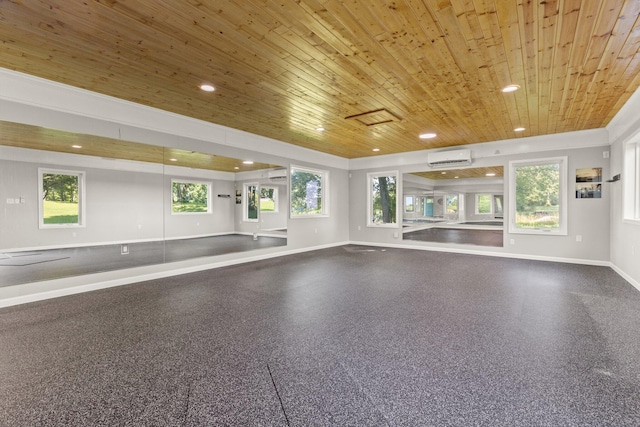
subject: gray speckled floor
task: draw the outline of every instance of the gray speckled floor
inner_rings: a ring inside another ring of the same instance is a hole
[[[640,426],[640,293],[609,268],[420,251],[345,246],[142,283],[0,310],[0,426],[66,425],[275,426]]]

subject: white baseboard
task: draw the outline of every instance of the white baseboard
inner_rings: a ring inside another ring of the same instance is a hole
[[[609,266],[612,264],[608,261],[593,260],[555,257],[551,257],[510,253],[486,251],[469,249],[464,249],[429,246],[420,246],[405,244],[397,244],[365,242],[352,241],[351,244],[381,247],[388,247],[406,249],[454,253],[471,254],[476,255],[508,258],[533,260],[555,262],[576,264],[602,266]]]
[[[616,265],[612,263],[610,265],[612,269],[627,281],[639,291],[640,291],[640,282],[639,282],[632,278],[632,277],[622,270]]]

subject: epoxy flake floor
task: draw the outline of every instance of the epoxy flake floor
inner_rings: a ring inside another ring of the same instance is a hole
[[[116,425],[199,426],[640,426],[640,293],[609,268],[412,250],[344,246],[125,286],[0,310],[0,426],[112,426]]]

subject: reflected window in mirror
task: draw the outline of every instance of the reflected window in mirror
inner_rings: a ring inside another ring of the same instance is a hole
[[[493,213],[493,202],[491,194],[475,194],[475,213],[479,215],[485,215]]]
[[[446,214],[453,215],[457,214],[459,206],[458,207],[459,198],[457,194],[447,194],[445,197]]]
[[[368,188],[368,219],[367,226],[374,227],[397,227],[398,223],[399,199],[397,194],[398,186],[398,171],[388,172],[371,173],[367,174]],[[414,199],[411,195],[411,205],[413,210]]]
[[[172,214],[211,213],[211,184],[208,182],[203,182],[180,180],[172,179]]]
[[[322,216],[329,216],[328,203],[329,198],[328,179],[328,172],[319,170],[297,167],[293,166],[291,170],[290,209],[291,218],[298,218]]]
[[[415,203],[414,196],[405,196],[404,209],[405,213],[413,213],[415,209]]]
[[[259,185],[256,183],[245,183],[244,186],[244,210],[243,208],[244,216],[244,221],[251,222],[257,222],[260,203],[259,192]]]
[[[275,187],[270,187],[264,186],[260,188],[260,202],[259,204],[261,213],[278,213],[278,189]]]
[[[52,169],[39,169],[39,210],[40,228],[71,227],[83,227],[85,223],[85,173],[81,171],[60,170]]]
[[[503,195],[495,195],[494,198],[494,210],[496,218],[502,218],[504,214],[503,209]]]

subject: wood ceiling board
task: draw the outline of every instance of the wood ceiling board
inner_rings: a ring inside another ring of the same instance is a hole
[[[249,165],[243,164],[243,160],[198,152],[139,143],[110,138],[75,133],[4,121],[0,121],[0,145],[31,149],[125,160],[129,160],[168,165],[233,173],[277,168],[281,166],[255,162]],[[74,148],[73,145],[80,145],[82,148]]]
[[[5,2],[0,13],[4,23],[0,30],[0,66],[347,158],[371,156],[372,135],[344,117],[384,107],[403,119],[394,129],[378,133],[375,144],[385,154],[425,149],[424,142],[416,137],[424,131],[435,131],[438,136],[429,149],[605,126],[639,85],[638,16],[640,5],[637,0],[517,2],[509,0],[400,0],[392,3],[382,0],[274,0],[214,3],[171,0],[129,0],[125,2],[82,2],[78,0],[50,0],[46,2]],[[501,94],[500,88],[509,83],[518,83],[523,89],[513,94]],[[202,94],[196,87],[205,80],[217,87],[213,94]],[[319,124],[328,129],[322,136],[312,132]],[[523,125],[527,131],[516,135],[512,130]]]
[[[490,178],[503,177],[504,174],[502,166],[496,166],[492,167],[482,167],[474,168],[456,169],[434,170],[411,173],[413,175],[432,180],[449,180],[458,178],[456,179],[473,179],[488,178],[485,174],[492,173],[496,175]]]

